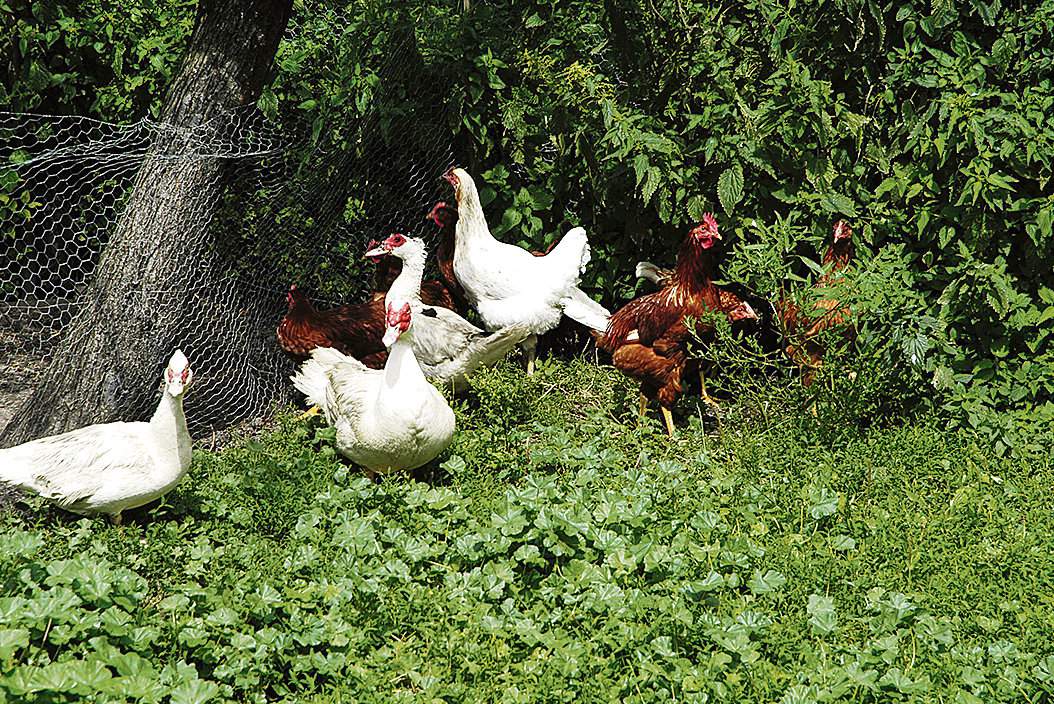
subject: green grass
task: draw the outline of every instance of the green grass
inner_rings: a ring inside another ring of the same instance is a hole
[[[718,426],[689,400],[681,406],[681,433],[669,442],[654,418],[641,426],[635,418],[636,391],[608,370],[580,363],[550,363],[530,380],[508,367],[483,376],[458,408],[459,434],[439,465],[374,486],[336,458],[325,430],[285,418],[274,433],[218,454],[200,453],[186,482],[160,505],[133,513],[123,529],[45,509],[35,520],[8,516],[0,542],[0,702],[134,701],[479,702],[572,702],[1051,701],[1054,690],[1054,518],[1051,513],[1052,462],[1003,459],[926,417],[855,430],[847,423],[833,442],[807,411],[780,409],[766,428],[740,406],[729,406]]]

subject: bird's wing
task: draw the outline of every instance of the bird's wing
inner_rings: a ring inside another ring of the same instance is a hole
[[[493,364],[503,358],[518,344],[522,342],[531,334],[529,326],[515,325],[506,327],[492,333],[478,332],[472,340],[455,355],[435,365],[430,365],[426,372],[430,378],[442,384],[453,383],[456,390],[464,384],[466,377],[479,368]]]
[[[143,448],[135,431],[145,423],[126,423],[118,422],[89,426],[58,435],[44,438],[0,452],[0,480],[34,492],[74,511],[83,503],[98,492],[113,473],[131,470],[142,470],[151,460]]]
[[[606,330],[612,313],[585,294],[578,286],[572,288],[570,294],[562,301],[564,314],[576,321],[595,330],[602,332]]]

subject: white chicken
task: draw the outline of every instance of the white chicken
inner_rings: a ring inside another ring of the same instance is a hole
[[[149,422],[117,422],[92,425],[61,434],[40,439],[0,451],[0,481],[31,491],[55,502],[64,509],[80,514],[107,514],[115,523],[120,524],[122,511],[141,506],[162,496],[175,487],[188,471],[191,462],[192,444],[183,410],[183,397],[194,376],[182,351],[176,350],[169,362],[165,373],[160,402]]]
[[[425,268],[426,250],[424,242],[418,238],[408,238],[401,234],[394,234],[366,253],[367,257],[390,255],[397,257],[402,261],[401,271],[391,285],[386,297],[386,304],[401,301],[409,302],[414,317],[413,342],[414,353],[426,377],[434,382],[458,391],[466,387],[468,376],[479,367],[494,364],[532,333],[526,325],[513,325],[488,333],[474,326],[455,312],[446,308],[423,305],[421,298],[421,287]]]
[[[585,229],[578,227],[571,229],[547,255],[535,256],[520,247],[498,241],[491,234],[481,206],[477,189],[470,175],[464,169],[452,168],[444,176],[454,188],[458,206],[453,265],[455,275],[488,330],[495,330],[514,325],[524,325],[532,332],[523,345],[527,354],[527,372],[533,372],[537,335],[555,328],[563,314],[599,332],[606,330],[610,312],[587,296],[577,285],[590,255]]]
[[[426,378],[415,356],[413,338],[414,316],[409,302],[390,302],[386,309],[384,344],[390,351],[383,370],[374,370],[332,348],[316,348],[292,380],[295,387],[323,412],[327,421],[336,431],[336,445],[341,454],[363,467],[371,478],[377,474],[416,468],[432,460],[449,445],[455,428],[455,417],[444,397]]]

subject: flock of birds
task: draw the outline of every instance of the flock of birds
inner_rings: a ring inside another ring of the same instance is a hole
[[[764,349],[782,349],[803,370],[802,383],[809,384],[824,355],[822,333],[836,326],[851,336],[853,329],[849,308],[834,298],[821,297],[802,310],[787,297],[771,304],[738,285],[715,285],[722,239],[716,219],[708,213],[686,236],[672,270],[641,261],[635,273],[656,283],[657,291],[632,300],[613,314],[585,294],[577,285],[591,255],[584,229],[575,227],[543,254],[500,242],[491,235],[473,178],[463,169],[453,167],[443,176],[453,187],[457,208],[439,202],[428,215],[441,231],[437,257],[441,279],[424,281],[427,251],[423,240],[398,234],[370,244],[365,256],[378,264],[376,290],[366,302],[319,311],[294,284],[287,294],[288,309],[277,329],[278,345],[300,365],[292,383],[336,431],[336,446],[342,455],[364,468],[368,475],[414,469],[431,461],[449,445],[455,430],[455,415],[438,387],[461,391],[474,371],[502,359],[518,345],[525,351],[527,374],[533,373],[538,339],[570,321],[585,328],[618,369],[640,382],[642,416],[649,401],[658,401],[668,433],[674,433],[672,410],[688,379],[698,377],[702,399],[715,403],[706,390],[707,361],[689,345],[715,333],[707,316],[726,316],[733,328],[757,336]],[[96,424],[0,451],[0,481],[38,494],[80,514],[106,514],[119,524],[122,511],[146,504],[171,490],[189,469],[192,445],[183,410],[183,397],[193,378],[188,359],[177,349],[166,366],[160,403],[149,422]],[[817,287],[829,287],[852,260],[851,229],[838,220]],[[477,327],[462,316],[473,308],[484,328]]]

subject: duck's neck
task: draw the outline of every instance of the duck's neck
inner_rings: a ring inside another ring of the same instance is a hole
[[[462,246],[495,239],[490,232],[479,200],[478,193],[474,188],[463,188],[458,204],[458,219],[455,231],[455,257]]]
[[[395,300],[406,302],[420,302],[420,295],[425,265],[425,258],[424,251],[408,253],[402,260],[402,267],[399,274],[392,283],[386,295],[386,303]]]
[[[191,458],[192,445],[186,423],[183,407],[183,396],[174,397],[164,389],[158,406],[149,423],[157,439],[158,448],[167,457],[178,457],[177,463],[179,471],[185,471],[189,466]]]
[[[414,353],[411,334],[409,331],[402,334],[390,349],[387,361],[384,368],[384,388],[389,391],[407,388],[427,382]]]

